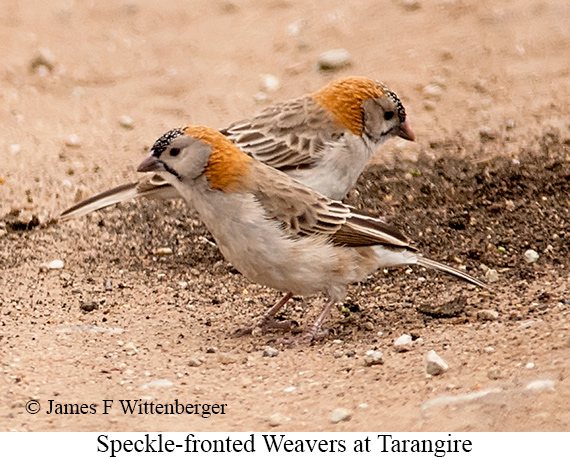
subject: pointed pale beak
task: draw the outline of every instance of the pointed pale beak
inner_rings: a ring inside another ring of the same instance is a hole
[[[165,171],[164,165],[156,156],[150,155],[141,163],[137,169],[137,172],[152,172]]]
[[[399,127],[397,133],[396,131],[397,136],[409,141],[415,141],[415,136],[407,120],[406,119]]]

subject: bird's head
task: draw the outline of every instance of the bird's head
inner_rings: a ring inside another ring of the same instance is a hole
[[[365,77],[347,77],[333,81],[312,95],[315,102],[325,108],[334,118],[338,122],[355,135],[362,136],[366,135],[375,142],[381,142],[390,137],[397,136],[410,141],[415,141],[415,136],[406,118],[406,113],[403,105],[395,93],[381,83]]]
[[[244,153],[221,133],[208,127],[188,126],[183,128],[173,129],[163,135],[154,143],[149,155],[139,166],[137,172],[154,172],[159,174],[170,183],[176,186],[178,181],[191,184],[204,175],[210,188],[228,192],[237,190],[243,186],[250,171],[251,158]]]

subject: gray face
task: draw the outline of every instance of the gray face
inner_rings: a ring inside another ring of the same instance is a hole
[[[363,101],[364,117],[364,133],[372,139],[376,141],[380,141],[391,135],[397,135],[398,128],[405,120],[405,112],[403,107],[397,98],[395,99],[389,96],[375,99],[371,99]]]
[[[151,149],[150,155],[155,158],[162,168],[159,172],[168,182],[178,181],[193,180],[202,175],[203,172],[209,161],[211,150],[210,146],[195,138],[185,134],[183,129],[173,129],[162,136],[157,140]]]

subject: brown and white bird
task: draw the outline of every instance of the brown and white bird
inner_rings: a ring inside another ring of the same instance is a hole
[[[411,247],[404,236],[382,220],[356,213],[353,208],[328,198],[275,169],[248,156],[218,131],[203,127],[188,127],[170,131],[156,142],[147,158],[138,166],[138,172],[155,172],[177,190],[184,199],[191,203],[212,235],[225,258],[249,280],[285,292],[285,297],[266,313],[257,326],[263,329],[279,325],[273,317],[292,295],[303,296],[324,293],[329,300],[313,325],[293,343],[309,342],[321,333],[322,324],[334,304],[344,301],[347,284],[359,281],[379,268],[417,264],[445,272],[484,288],[485,284],[461,271],[424,257]]]
[[[407,120],[404,107],[396,94],[379,82],[363,77],[347,77],[333,81],[314,93],[267,107],[252,118],[231,124],[221,132],[242,150],[255,159],[282,171],[302,183],[333,199],[342,200],[353,187],[366,165],[384,141],[395,136],[414,142],[415,138]],[[62,214],[62,219],[80,216],[116,203],[140,197],[179,198],[179,193],[158,174],[149,174],[137,182],[123,185],[107,191],[74,205]],[[162,139],[153,147],[160,149]]]

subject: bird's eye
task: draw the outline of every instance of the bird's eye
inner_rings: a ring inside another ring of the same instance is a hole
[[[392,111],[388,111],[384,113],[384,119],[388,121],[389,120],[393,118],[395,113]]]
[[[179,155],[180,151],[181,151],[180,148],[172,148],[169,153],[170,155],[170,156],[174,157],[178,155]]]

